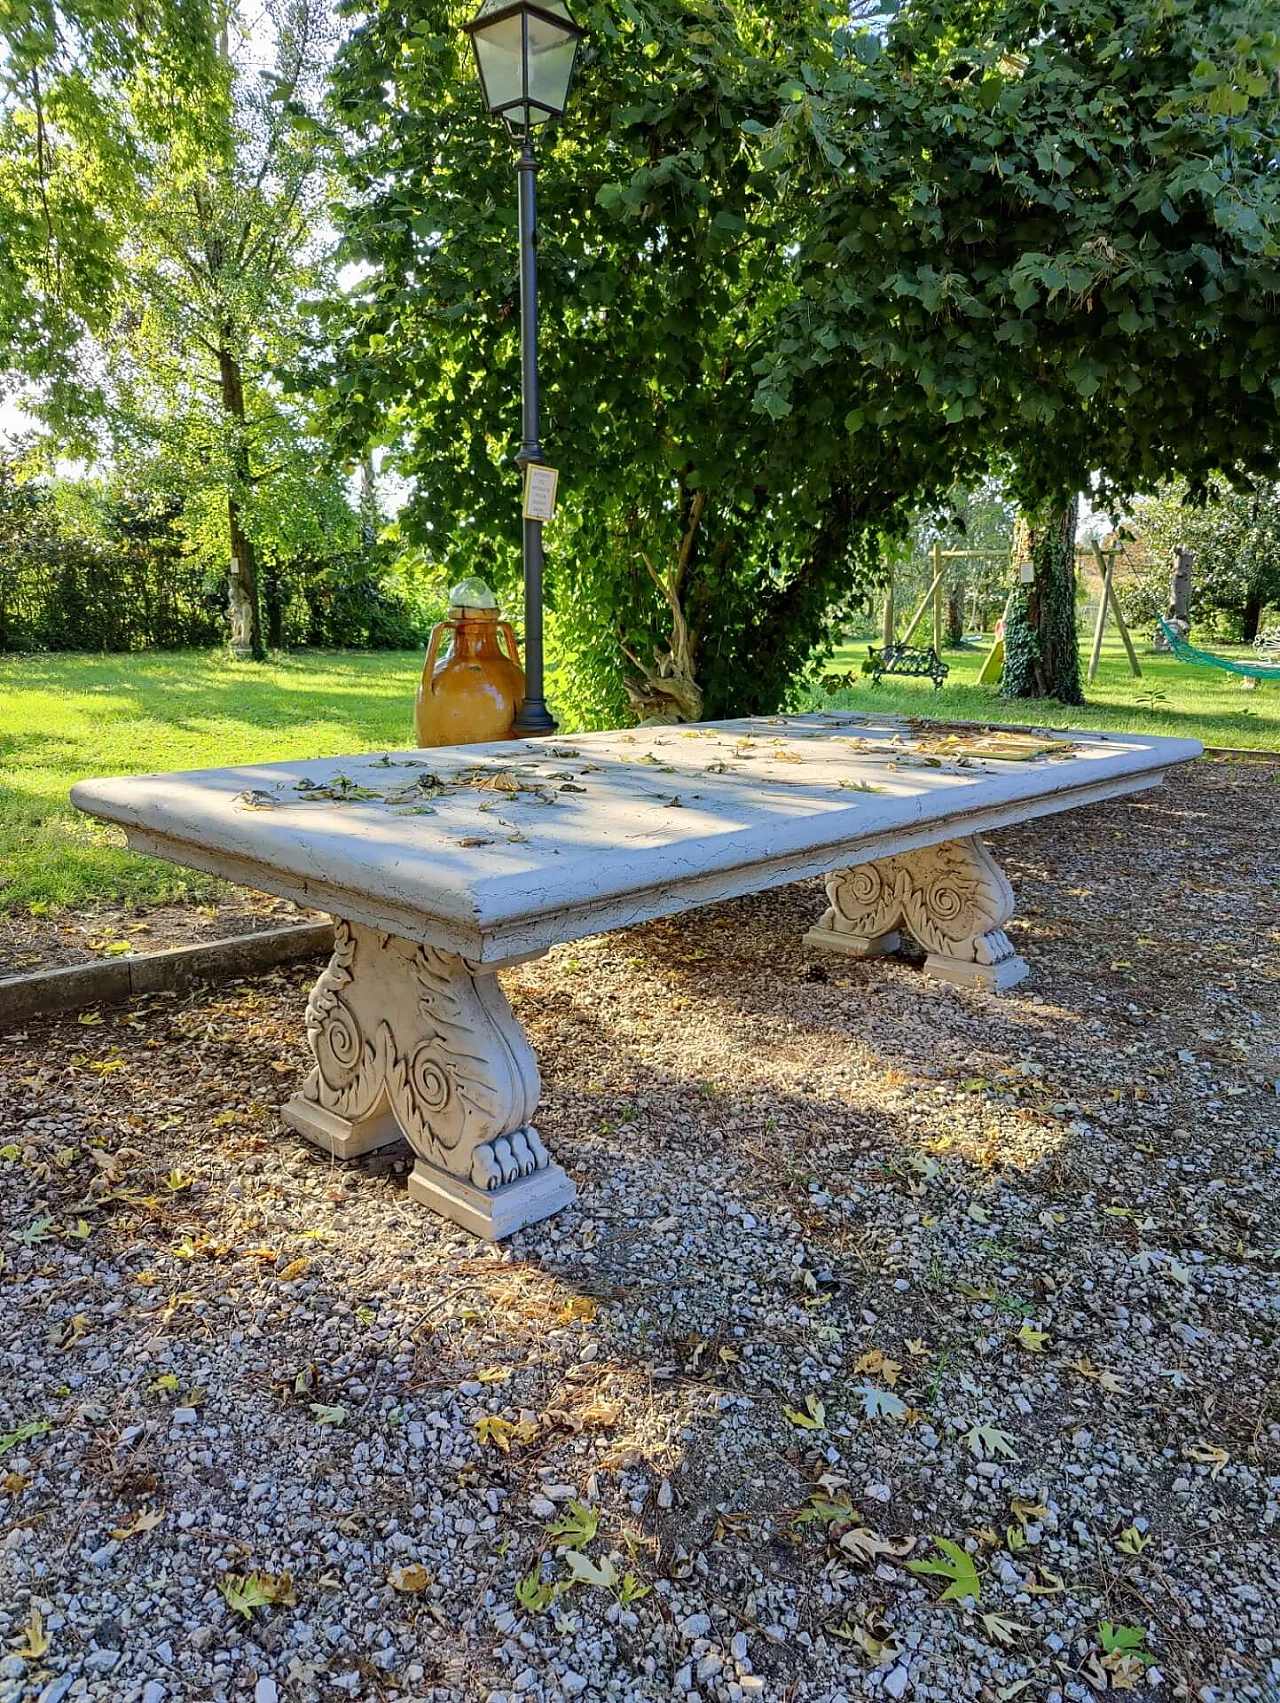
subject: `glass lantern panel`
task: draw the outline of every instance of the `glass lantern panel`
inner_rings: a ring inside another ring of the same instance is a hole
[[[558,115],[565,110],[577,47],[577,36],[534,13],[530,13],[528,21],[529,43],[529,95],[533,110],[530,115],[536,123],[543,118],[537,107]]]
[[[487,106],[493,111],[524,98],[524,84],[523,19],[518,14],[480,28],[474,35],[475,48]]]

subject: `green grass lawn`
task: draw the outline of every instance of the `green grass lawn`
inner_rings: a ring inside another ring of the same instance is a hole
[[[194,652],[108,656],[62,655],[0,658],[0,908],[56,907],[122,899],[138,903],[207,896],[217,885],[204,876],[127,852],[122,832],[82,816],[68,802],[68,787],[80,778],[404,747],[412,742],[412,706],[421,664],[420,653],[299,653],[265,665],[233,662],[223,654]],[[1131,679],[1118,640],[1109,643],[1087,707],[1004,703],[995,689],[976,686],[982,651],[950,652],[951,680],[936,694],[927,681],[867,682],[829,698],[816,692],[813,706],[1183,734],[1214,744],[1280,750],[1280,684],[1244,691],[1237,679],[1139,651],[1145,679]],[[830,665],[837,671],[859,667],[866,645],[848,645]]]
[[[419,653],[299,653],[265,665],[234,661],[222,652],[0,657],[0,908],[71,905],[122,898],[140,902],[207,896],[217,883],[195,872],[129,853],[121,830],[96,823],[71,807],[67,796],[70,785],[85,777],[214,766],[411,745],[413,701],[423,660]]]
[[[1045,726],[1108,729],[1197,738],[1207,745],[1280,750],[1280,682],[1262,682],[1249,689],[1240,679],[1217,670],[1191,666],[1155,652],[1135,635],[1135,647],[1144,677],[1134,679],[1118,635],[1107,632],[1096,682],[1085,688],[1087,704],[1069,708],[1056,702],[1005,701],[996,687],[976,684],[987,647],[947,651],[943,657],[952,670],[945,686],[935,692],[929,679],[885,679],[876,687],[867,676],[852,688],[829,695],[815,689],[810,708],[841,708]],[[840,647],[826,672],[858,670],[867,654],[867,641]],[[1239,660],[1259,660],[1250,647],[1203,646]],[[1088,646],[1082,634],[1082,649],[1087,667]]]

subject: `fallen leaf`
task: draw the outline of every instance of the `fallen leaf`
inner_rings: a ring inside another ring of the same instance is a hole
[[[22,1629],[22,1642],[15,1647],[14,1654],[23,1660],[36,1660],[44,1656],[49,1649],[51,1640],[45,1628],[42,1615],[38,1606],[32,1605],[29,1621]]]
[[[250,1620],[255,1609],[273,1606],[293,1606],[296,1601],[291,1574],[286,1572],[279,1575],[253,1572],[246,1576],[229,1575],[219,1582],[217,1588],[231,1610]]]
[[[908,1406],[900,1397],[869,1384],[863,1384],[854,1388],[851,1392],[858,1400],[865,1418],[869,1420],[885,1419],[902,1419],[908,1414]]]
[[[805,1395],[803,1409],[784,1408],[785,1417],[794,1425],[805,1430],[819,1430],[825,1428],[825,1407],[821,1400],[814,1394]]]
[[[604,1589],[612,1589],[618,1582],[616,1568],[607,1556],[597,1564],[577,1550],[571,1549],[565,1552],[564,1559],[574,1583]]]
[[[599,1514],[596,1509],[573,1498],[558,1517],[546,1526],[547,1535],[568,1549],[582,1549],[596,1537],[599,1524]]]
[[[980,1460],[989,1460],[1001,1457],[1012,1459],[1016,1458],[1013,1437],[999,1427],[992,1425],[975,1425],[965,1435],[964,1440],[971,1453]]]
[[[151,1530],[163,1523],[165,1517],[162,1511],[142,1509],[128,1523],[122,1526],[111,1528],[110,1535],[115,1539],[123,1541]]]
[[[419,1563],[392,1567],[388,1575],[388,1581],[394,1590],[402,1594],[411,1595],[419,1594],[427,1590],[434,1581],[434,1575],[429,1574]]]
[[[51,1428],[51,1421],[29,1421],[6,1433],[0,1433],[0,1458],[18,1445],[48,1433]]]
[[[1013,1646],[1019,1638],[1029,1633],[1032,1629],[1029,1625],[1015,1621],[997,1613],[984,1613],[981,1617],[989,1637],[993,1642],[1008,1647]]]
[[[491,1444],[504,1453],[510,1453],[510,1442],[514,1429],[512,1423],[494,1415],[486,1415],[474,1423],[478,1441]]]
[[[949,1581],[938,1600],[942,1602],[972,1597],[975,1602],[980,1600],[981,1591],[980,1582],[973,1559],[961,1546],[946,1538],[936,1536],[931,1540],[943,1556],[943,1560],[923,1560],[907,1563],[908,1570],[916,1574],[942,1577]]]
[[[913,1546],[915,1540],[909,1536],[897,1544],[883,1538],[869,1528],[855,1525],[840,1538],[839,1546],[842,1551],[863,1565],[874,1565],[884,1556],[900,1557],[908,1553]]]
[[[902,1371],[902,1365],[886,1356],[878,1349],[872,1349],[861,1356],[855,1364],[854,1371],[880,1377],[891,1388],[895,1385]]]
[[[1230,1462],[1230,1456],[1227,1450],[1219,1446],[1192,1444],[1186,1451],[1187,1457],[1191,1462],[1210,1465],[1210,1478],[1216,1481],[1222,1470]]]

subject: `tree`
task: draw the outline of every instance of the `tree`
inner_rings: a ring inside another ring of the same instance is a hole
[[[56,372],[74,351],[81,336],[109,324],[117,233],[112,213],[130,190],[142,140],[137,125],[153,140],[182,125],[216,75],[207,0],[145,0],[123,7],[115,0],[82,0],[62,8],[47,0],[0,0],[0,254],[0,386]],[[140,93],[134,124],[122,129],[112,91],[127,83]]]
[[[1185,487],[1177,486],[1136,506],[1128,522],[1138,538],[1134,554],[1144,565],[1137,586],[1128,597],[1136,618],[1149,618],[1167,602],[1171,559],[1175,545],[1188,546],[1193,552],[1190,609],[1194,619],[1225,616],[1231,636],[1253,642],[1268,606],[1280,605],[1280,479],[1258,480],[1251,491],[1235,490],[1222,478],[1213,480],[1205,503],[1187,502]]]
[[[183,96],[158,93],[150,67],[128,60],[109,87],[69,69],[55,85],[58,122],[47,132],[33,177],[14,176],[33,113],[15,107],[8,130],[13,203],[57,205],[59,220],[77,235],[86,215],[74,185],[98,185],[97,244],[73,246],[79,264],[71,274],[34,252],[26,258],[31,275],[46,280],[39,320],[55,334],[21,369],[41,385],[31,411],[46,422],[53,447],[144,462],[159,453],[183,475],[193,532],[208,538],[208,495],[214,492],[221,511],[219,555],[228,565],[231,647],[240,653],[263,657],[258,555],[289,513],[314,496],[332,505],[333,474],[321,474],[324,458],[275,377],[308,329],[309,298],[326,285],[324,244],[317,231],[326,166],[325,133],[315,116],[330,48],[325,0],[270,0],[252,41],[234,12],[204,7],[206,79]],[[273,45],[270,69],[255,66],[263,32]]]
[[[766,167],[769,137],[799,93],[823,85],[849,32],[847,8],[827,0],[689,6],[684,0],[590,0],[576,8],[590,42],[568,115],[540,144],[540,273],[544,431],[550,458],[563,466],[560,513],[548,537],[552,646],[566,657],[555,687],[582,719],[615,722],[624,712],[692,718],[777,709],[829,628],[831,611],[875,573],[882,532],[905,532],[915,503],[953,483],[924,434],[912,443],[848,438],[834,397],[792,418],[757,399],[759,363],[784,354],[813,186]],[[515,463],[519,366],[513,154],[483,110],[462,27],[470,8],[438,0],[407,10],[396,0],[353,0],[354,31],[337,60],[335,113],[344,133],[344,254],[363,274],[326,323],[339,351],[335,365],[318,360],[314,382],[347,455],[383,443],[413,487],[400,527],[458,575],[474,569],[515,587],[519,518]]]
[[[1035,581],[1015,597],[1007,690],[1079,697],[1073,621],[1074,575],[1066,531],[1075,496],[1096,477],[1101,499],[1118,502],[1177,473],[1201,492],[1217,470],[1237,479],[1273,470],[1280,433],[1280,174],[1276,171],[1280,21],[1274,4],[1207,5],[1195,0],[994,0],[993,5],[915,0],[882,33],[861,35],[819,88],[800,87],[777,132],[772,158],[822,195],[804,246],[786,335],[763,362],[762,402],[821,431],[841,420],[850,459],[862,462],[868,438],[908,452],[924,432],[935,437],[940,460],[979,440],[987,446],[1022,506],[1034,541]]]

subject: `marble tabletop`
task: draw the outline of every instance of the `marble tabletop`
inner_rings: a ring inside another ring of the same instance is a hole
[[[488,964],[540,950],[546,945],[1156,785],[1170,767],[1201,754],[1197,741],[1119,733],[1009,731],[849,712],[775,717],[428,750],[395,751],[80,782],[70,796],[81,810],[123,826],[134,848]]]

